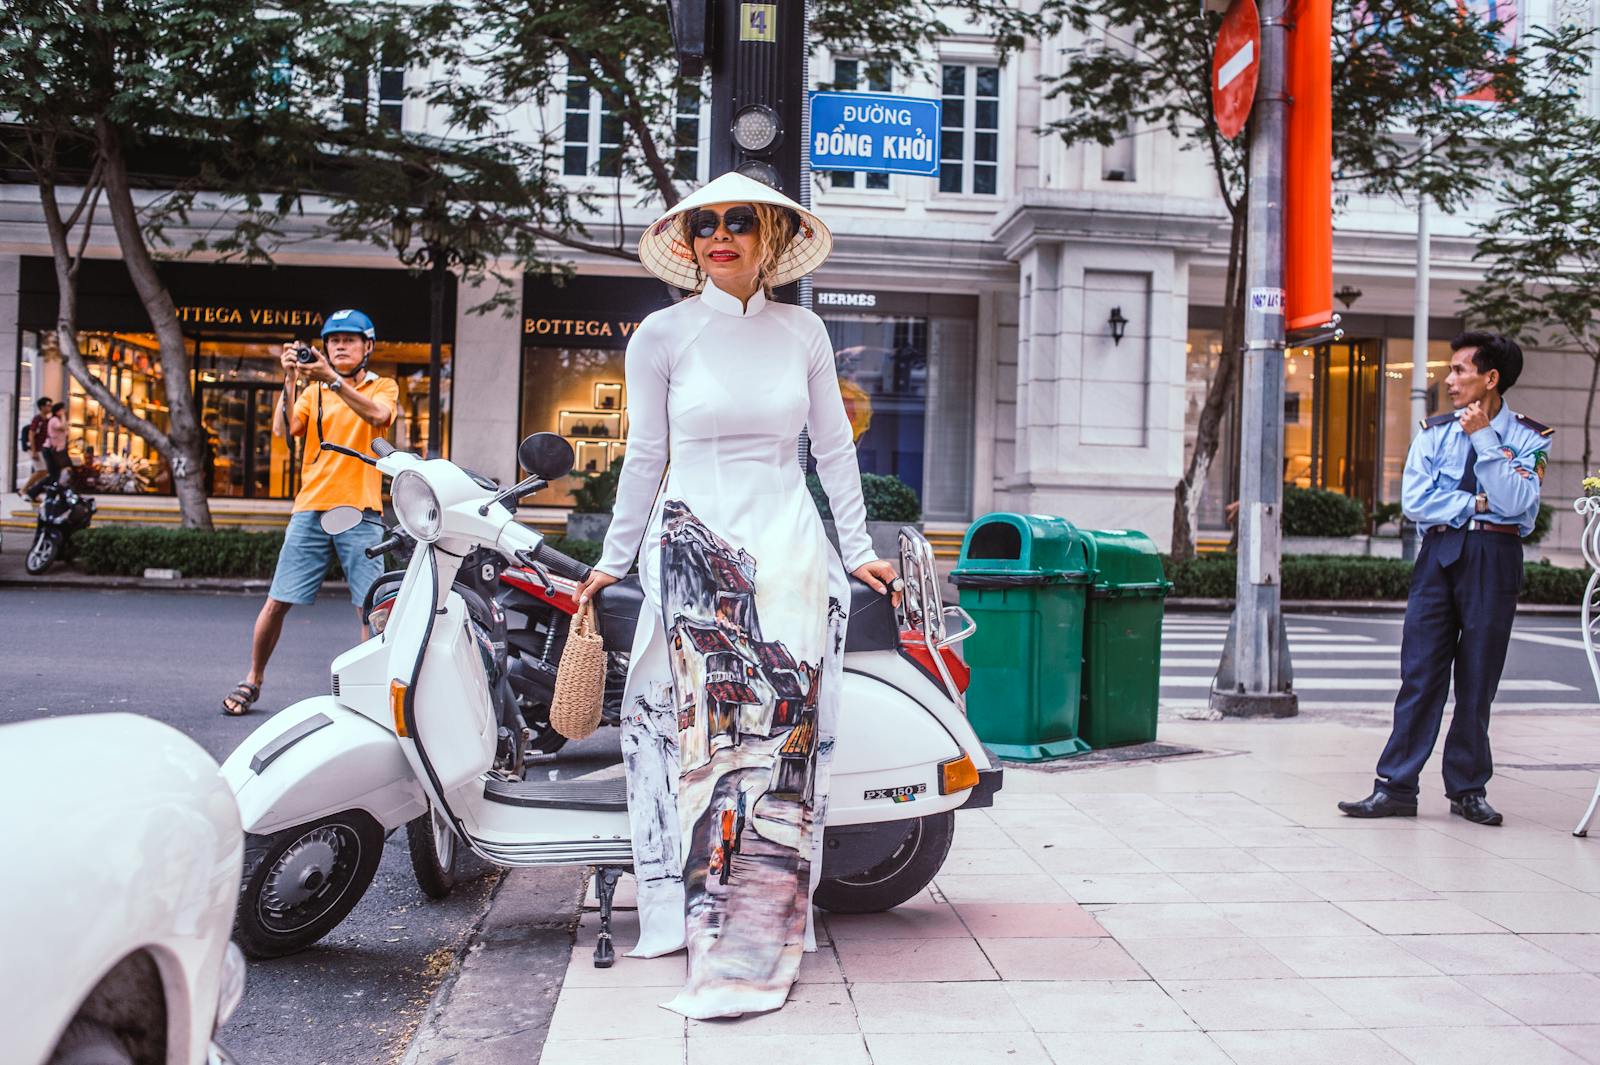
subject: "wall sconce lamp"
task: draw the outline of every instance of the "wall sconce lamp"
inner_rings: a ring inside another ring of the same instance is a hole
[[[1362,290],[1347,284],[1336,291],[1334,295],[1348,310],[1363,294]]]
[[[1120,305],[1112,308],[1108,321],[1114,345],[1119,345],[1125,333],[1129,320],[1122,315]]]

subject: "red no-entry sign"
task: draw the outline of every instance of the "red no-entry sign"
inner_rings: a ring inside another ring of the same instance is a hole
[[[1256,89],[1259,69],[1260,37],[1259,15],[1255,0],[1232,0],[1221,24],[1213,56],[1212,97],[1219,130],[1226,139],[1233,139],[1242,131],[1248,119]]]

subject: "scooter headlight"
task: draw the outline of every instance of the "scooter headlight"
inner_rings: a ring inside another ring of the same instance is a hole
[[[407,533],[420,542],[431,543],[439,537],[442,520],[442,509],[435,493],[422,475],[413,470],[405,470],[398,474],[392,483],[391,496],[397,518]]]

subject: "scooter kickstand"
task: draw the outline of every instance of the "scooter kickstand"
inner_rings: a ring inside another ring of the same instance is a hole
[[[594,967],[599,968],[610,968],[614,963],[615,957],[611,933],[614,894],[623,869],[619,867],[596,867],[596,892],[600,909],[600,928],[594,953]]]

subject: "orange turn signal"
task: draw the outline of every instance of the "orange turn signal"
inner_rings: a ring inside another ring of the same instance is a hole
[[[969,755],[964,753],[958,757],[939,764],[940,794],[946,795],[975,787],[979,782],[979,774]]]
[[[398,679],[392,679],[389,689],[389,698],[396,734],[403,738],[409,738],[409,732],[406,726],[405,715],[405,703],[408,687],[406,683]]]

